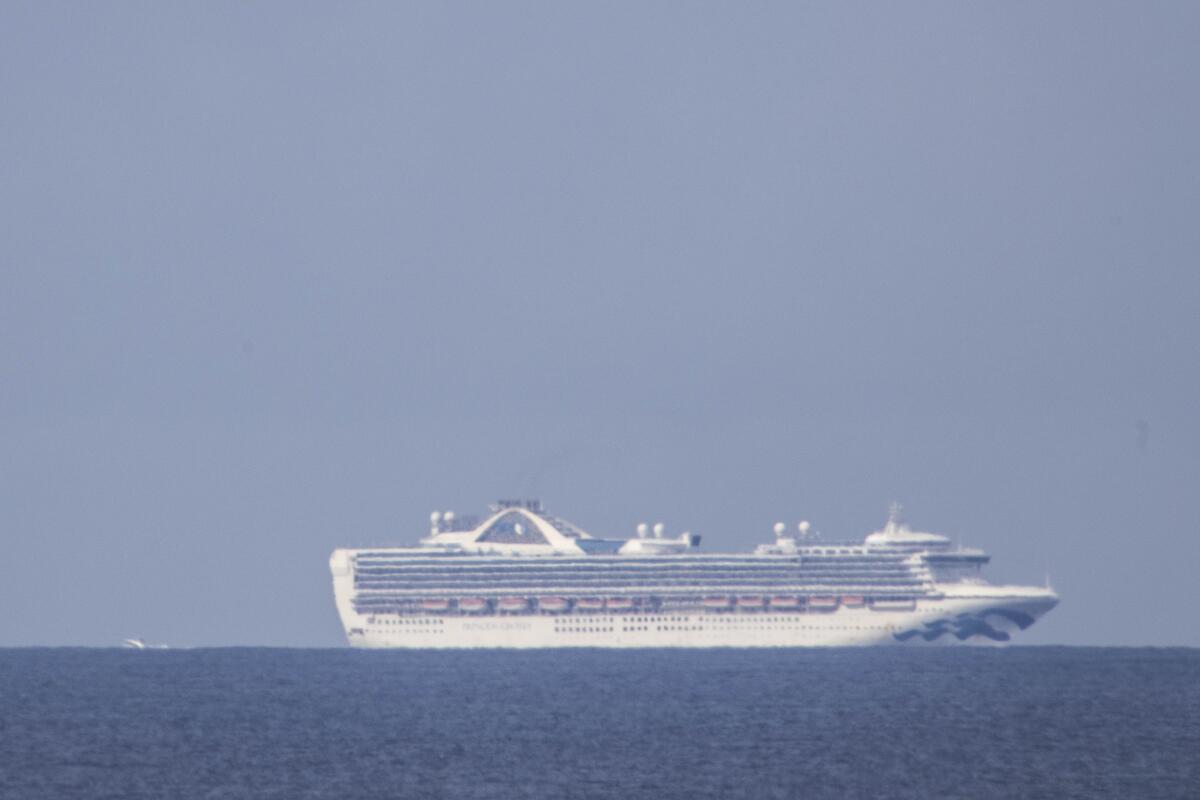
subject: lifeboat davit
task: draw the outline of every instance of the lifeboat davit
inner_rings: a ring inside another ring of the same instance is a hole
[[[865,602],[863,596],[853,595],[843,595],[841,598],[841,604],[846,607],[851,608],[859,608],[864,606]]]
[[[570,605],[569,601],[565,598],[561,597],[542,597],[538,599],[538,606],[541,610],[554,613],[563,612],[569,609]]]
[[[775,609],[780,609],[787,610],[799,608],[800,602],[796,596],[775,596],[770,599],[770,606]]]
[[[600,598],[587,597],[576,599],[575,606],[577,610],[586,611],[597,611],[602,610],[605,606],[604,600]]]
[[[500,599],[498,603],[498,609],[503,612],[518,612],[526,610],[528,603],[527,599],[522,597],[506,597]]]
[[[838,606],[839,602],[837,597],[833,596],[815,596],[809,598],[807,606],[812,610],[827,611],[835,610]]]
[[[739,608],[754,609],[760,609],[764,606],[765,600],[764,596],[754,595],[747,595],[737,597],[737,604]]]
[[[703,608],[716,610],[729,608],[731,604],[730,598],[726,596],[712,596],[704,598],[701,600]]]
[[[606,600],[606,606],[609,610],[618,611],[625,611],[634,609],[634,602],[632,598],[626,597],[611,597]]]
[[[442,598],[430,598],[422,601],[421,605],[422,609],[428,612],[443,612],[449,610],[450,606],[450,600]]]
[[[487,600],[480,598],[463,598],[458,601],[458,606],[461,611],[471,613],[478,613],[486,610],[488,606]]]

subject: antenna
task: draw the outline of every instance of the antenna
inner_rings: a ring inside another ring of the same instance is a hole
[[[893,501],[889,507],[889,516],[888,521],[889,525],[894,525],[898,523],[900,519],[903,507],[898,501]]]

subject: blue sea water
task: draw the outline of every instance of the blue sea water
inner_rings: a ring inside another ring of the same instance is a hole
[[[972,649],[896,648],[833,650],[363,652],[347,650],[227,649],[151,651],[62,649],[0,649],[0,798],[687,798],[1072,798],[1200,798],[1200,650],[1042,648]]]

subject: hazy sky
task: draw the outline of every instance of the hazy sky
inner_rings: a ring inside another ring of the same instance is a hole
[[[743,549],[770,539],[772,522],[811,519],[827,538],[860,537],[882,524],[890,500],[904,502],[909,520],[993,553],[992,578],[1041,584],[1048,573],[1064,602],[1025,636],[1025,643],[1200,644],[1200,421],[1200,218],[1200,5],[1193,3],[702,4],[698,3],[5,3],[0,6],[0,480],[0,644],[114,644],[127,635],[178,644],[342,645],[326,558],[334,546],[414,541],[432,509],[481,510],[499,496],[532,495],[597,535],[628,535],[641,519],[703,534],[706,549]]]

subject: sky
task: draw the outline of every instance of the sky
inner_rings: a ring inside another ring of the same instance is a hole
[[[1024,635],[1025,644],[1200,646],[1197,509],[1200,492],[1200,276],[1200,5],[1099,3],[104,3],[7,2],[0,6],[0,345],[0,645],[113,645],[129,635],[177,645],[344,646],[327,565],[333,547],[415,541],[434,509],[478,513],[499,497],[532,496],[598,536],[630,535],[641,520],[702,534],[706,550],[742,550],[772,539],[771,524],[809,519],[826,539],[857,539],[881,526],[894,500],[912,525],[991,552],[993,581],[1054,585],[1062,604]]]

